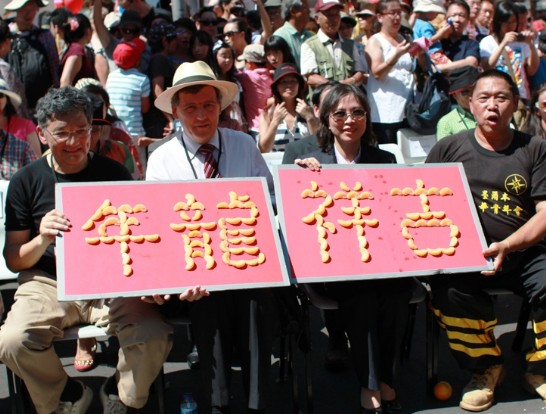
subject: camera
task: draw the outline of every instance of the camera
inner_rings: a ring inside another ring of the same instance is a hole
[[[523,33],[518,33],[517,36],[517,41],[524,41],[526,37],[525,36]]]
[[[453,26],[453,20],[451,18],[447,18],[446,21],[449,25]]]

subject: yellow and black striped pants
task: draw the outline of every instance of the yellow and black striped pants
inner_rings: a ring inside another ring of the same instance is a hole
[[[476,372],[482,371],[489,367],[503,362],[502,352],[498,345],[493,331],[497,323],[492,299],[483,289],[500,288],[510,289],[531,303],[530,318],[533,324],[534,340],[532,349],[526,355],[529,371],[546,375],[546,251],[540,247],[534,247],[521,252],[510,254],[505,260],[502,271],[493,276],[484,276],[479,273],[469,273],[453,275],[438,275],[430,278],[433,298],[432,302],[434,311],[440,324],[446,331],[451,351],[461,367]]]

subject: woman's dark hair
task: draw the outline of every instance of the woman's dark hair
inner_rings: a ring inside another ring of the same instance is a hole
[[[11,99],[6,95],[7,101],[6,99],[6,104],[2,112],[3,112],[3,115],[9,119],[10,118],[13,116],[17,115],[17,111],[15,108],[15,107],[11,101]]]
[[[100,85],[92,83],[89,83],[82,87],[81,90],[86,93],[95,95],[100,97],[104,104],[108,110],[107,114],[106,119],[112,123],[120,120],[115,113],[115,112],[111,106],[108,92]]]
[[[8,24],[5,20],[1,19],[0,20],[0,43],[2,43],[8,39],[8,38],[12,38],[11,32]]]
[[[529,118],[528,122],[523,131],[533,136],[537,135],[546,140],[546,130],[542,124],[542,118],[540,114],[542,110],[537,107],[538,103],[539,97],[542,93],[546,92],[546,84],[542,84],[538,90],[534,91],[531,99],[530,106],[533,115]]]
[[[391,3],[401,3],[397,0],[380,0],[376,5],[376,13],[379,14],[384,14],[385,11],[388,10],[388,5]]]
[[[218,52],[223,49],[228,49],[231,51],[234,61],[236,57],[236,53],[229,43],[222,42],[214,45],[213,50],[213,61],[211,66],[217,78],[220,79],[230,81],[236,81],[235,74],[235,61],[230,70],[224,75],[222,74],[218,65],[217,58]]]
[[[210,35],[206,31],[199,30],[194,33],[190,39],[190,51],[192,50],[196,40],[200,43],[208,46],[208,50],[207,55],[204,61],[205,61],[210,67],[214,60],[212,51],[214,44],[214,42]]]
[[[291,52],[290,48],[286,41],[282,38],[278,36],[272,35],[274,36],[269,37],[264,44],[264,51],[266,55],[270,51],[280,51],[283,56],[283,63],[289,63],[296,64],[295,59]]]
[[[245,35],[245,39],[248,44],[252,43],[252,34],[250,29],[246,21],[240,18],[232,18],[234,19],[229,19],[227,23],[235,23],[237,26],[237,31],[239,32],[243,32]]]
[[[500,2],[496,4],[494,15],[492,23],[492,31],[495,35],[499,41],[503,41],[500,32],[501,32],[501,25],[509,20],[512,16],[516,16],[516,23],[519,19],[519,12],[518,10],[511,1],[505,1]]]
[[[470,15],[470,11],[471,12],[469,4],[465,1],[467,0],[450,0],[448,4],[446,9],[449,9],[452,5],[456,5],[461,7],[465,9],[467,14],[467,19]]]
[[[345,84],[339,84],[331,87],[321,104],[319,115],[320,124],[316,135],[319,146],[324,152],[328,151],[334,147],[335,137],[330,129],[330,116],[334,111],[339,103],[344,97],[352,95],[357,99],[366,113],[366,128],[360,142],[370,145],[374,145],[377,141],[372,129],[369,103],[363,91],[359,88],[353,85]]]
[[[91,29],[91,25],[89,19],[83,14],[79,13],[71,17],[63,24],[62,28],[64,32],[64,39],[67,44],[73,43],[78,41],[84,37],[88,29]]]
[[[286,77],[293,76],[297,79],[298,83],[298,93],[296,98],[304,99],[306,93],[305,82],[303,76],[299,73],[297,68],[295,64],[291,63],[284,63],[281,65],[279,65],[279,68],[284,67],[292,67],[295,73],[288,74],[273,82],[271,86],[272,94],[277,104],[282,103],[283,99],[277,88],[279,82]]]
[[[73,13],[68,9],[64,7],[60,7],[62,8],[57,8],[50,12],[50,24],[51,24],[58,27],[62,30],[64,30],[64,26],[67,22],[69,18],[73,16]]]

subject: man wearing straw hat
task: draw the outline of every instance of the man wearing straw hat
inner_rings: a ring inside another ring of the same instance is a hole
[[[266,177],[271,194],[273,190],[272,177],[265,162],[251,137],[241,132],[218,127],[220,112],[232,102],[238,92],[237,84],[230,82],[217,80],[211,68],[203,61],[181,64],[175,73],[172,86],[158,96],[154,104],[164,112],[170,113],[181,122],[183,131],[154,151],[149,159],[146,176],[147,180],[185,180],[228,177]],[[272,330],[268,319],[272,313],[273,303],[270,289],[249,289],[217,292],[189,305],[195,342],[199,353],[204,392],[208,399],[205,409],[211,404],[213,413],[229,413],[230,392],[229,387],[233,346],[238,347],[243,373],[243,381],[248,401],[248,412],[260,412],[265,409],[265,396],[270,367],[271,335]]]

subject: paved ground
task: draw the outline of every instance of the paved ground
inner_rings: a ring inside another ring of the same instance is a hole
[[[455,391],[450,401],[440,402],[427,396],[425,386],[425,309],[422,303],[418,308],[416,324],[410,357],[400,369],[399,397],[404,406],[404,413],[435,413],[448,414],[465,412],[458,408],[458,398],[460,390],[468,380],[467,375],[456,368],[453,358],[447,352],[445,338],[441,338],[440,349],[439,378],[451,383]],[[497,403],[486,412],[496,414],[533,413],[546,413],[544,402],[522,391],[523,354],[510,351],[520,301],[514,296],[506,295],[499,297],[497,304],[500,315],[500,324],[497,331],[506,356],[507,375],[497,394]],[[350,371],[335,373],[328,372],[322,365],[327,339],[323,331],[319,311],[311,313],[313,350],[312,357],[314,414],[333,414],[358,413],[358,388],[354,374]],[[188,345],[185,339],[185,330],[181,329],[175,337],[175,348],[165,366],[166,392],[165,401],[168,413],[178,413],[178,403],[184,391],[193,391],[199,403],[200,393],[196,386],[198,372],[188,369],[185,359]],[[291,377],[284,383],[277,383],[278,359],[276,354],[272,361],[269,413],[292,413]],[[111,366],[102,365],[89,373],[79,375],[97,393],[103,380],[114,371]],[[10,403],[4,366],[0,364],[0,414],[10,413]],[[243,413],[239,369],[233,368],[234,390],[233,403],[234,413]],[[69,373],[76,374],[71,366],[74,344],[65,343],[58,350]],[[149,403],[140,413],[157,414],[157,400],[153,394]],[[295,357],[296,361],[295,371],[301,381],[303,373],[302,356],[298,353]],[[301,412],[305,407],[302,382],[299,386]],[[95,402],[88,413],[101,413],[100,403]],[[527,334],[524,348],[528,348],[531,336]]]

